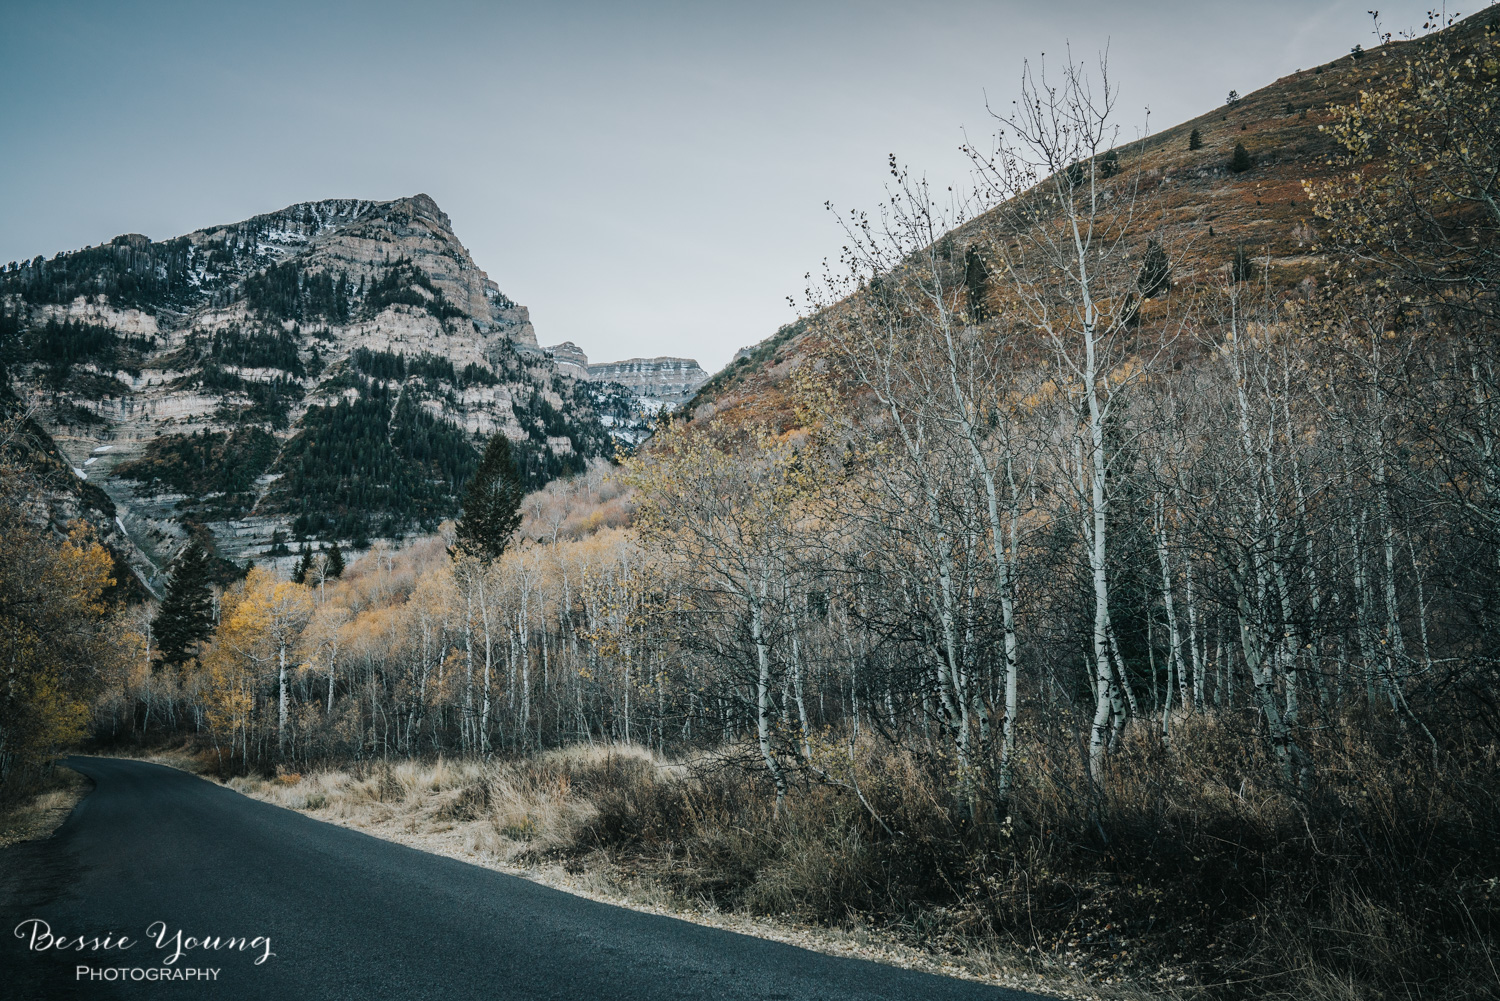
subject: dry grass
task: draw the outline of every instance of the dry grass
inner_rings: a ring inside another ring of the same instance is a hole
[[[608,784],[616,770],[645,768],[671,774],[678,770],[636,747],[579,747],[556,750],[518,761],[453,760],[380,762],[350,769],[279,775],[272,778],[234,777],[226,782],[233,789],[282,806],[310,813],[322,819],[368,827],[397,825],[412,833],[444,834],[473,854],[504,862],[572,847],[598,812],[590,796],[573,787],[581,781],[586,790]]]
[[[680,918],[819,951],[1074,998],[1120,998],[1136,996],[1088,984],[1065,969],[1019,958],[989,942],[960,953],[943,953],[913,945],[888,929],[857,919],[832,927],[774,907],[776,900],[791,901],[799,878],[825,882],[829,874],[811,855],[802,866],[767,877],[767,889],[780,880],[787,884],[780,895],[769,889],[752,903],[721,907],[703,887],[713,881],[664,879],[671,857],[643,857],[607,844],[602,832],[633,822],[654,822],[661,836],[686,815],[660,816],[662,802],[681,802],[687,809],[708,790],[701,771],[638,747],[577,745],[511,761],[379,762],[347,769],[227,779],[228,786],[253,797],[413,847],[512,873],[591,899]],[[749,798],[759,801],[759,789],[740,781]],[[638,797],[648,795],[653,803],[642,814]],[[730,773],[710,767],[709,775]]]
[[[1032,720],[1008,816],[968,816],[952,797],[953,777],[942,760],[865,742],[857,751],[860,786],[894,837],[846,790],[808,781],[793,791],[779,817],[758,772],[736,766],[733,747],[684,764],[633,747],[574,747],[516,760],[374,763],[350,770],[230,780],[230,786],[260,798],[432,851],[523,874],[577,893],[836,952],[1069,996],[1348,999],[1453,999],[1500,995],[1495,950],[1500,917],[1500,812],[1495,805],[1495,751],[1477,744],[1451,744],[1441,769],[1400,728],[1360,719],[1329,726],[1309,745],[1321,779],[1312,791],[1286,790],[1274,765],[1226,718],[1179,723],[1170,748],[1142,736],[1114,758],[1106,794],[1089,788],[1067,736]]]
[[[90,786],[89,781],[78,773],[64,767],[54,767],[41,783],[41,790],[0,807],[0,848],[19,842],[43,839],[50,836],[66,819]]]

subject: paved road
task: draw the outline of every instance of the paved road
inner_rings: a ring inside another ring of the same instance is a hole
[[[52,838],[0,850],[0,998],[71,998],[186,997],[300,999],[589,999],[918,999],[1018,1001],[1025,996],[980,985],[821,954],[672,919],[604,905],[504,874],[407,848],[263,803],[174,769],[119,759],[73,758],[68,763],[97,784]],[[128,981],[79,980],[76,967],[139,969],[116,976],[158,977],[178,929],[186,937],[270,937],[274,957],[255,965],[265,948],[186,952],[169,970],[218,969],[216,980]],[[125,934],[137,942],[127,951],[33,952],[13,934],[19,923],[35,917],[59,936]],[[160,950],[146,930],[155,922],[165,922],[168,946]]]

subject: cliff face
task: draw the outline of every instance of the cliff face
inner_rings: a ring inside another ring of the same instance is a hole
[[[625,386],[640,397],[675,404],[685,401],[708,379],[708,375],[694,359],[659,357],[647,359],[638,358],[623,361],[588,365],[589,377],[594,380],[614,382]]]
[[[656,409],[663,405],[675,406],[690,398],[709,377],[695,360],[675,357],[637,358],[605,363],[590,363],[586,354],[571,341],[542,349],[554,358],[560,370],[596,383],[617,385],[650,409]]]
[[[589,379],[589,365],[586,353],[576,345],[569,341],[543,349],[553,357],[559,371],[574,378]]]
[[[399,537],[454,514],[480,439],[500,429],[513,439],[533,486],[612,449],[593,386],[540,352],[527,310],[506,297],[459,243],[448,216],[425,194],[388,202],[339,199],[307,203],[158,243],[134,233],[82,251],[7,265],[0,275],[0,351],[18,397],[32,406],[66,462],[107,495],[141,556],[143,574],[153,578],[195,526],[202,526],[228,559],[260,555],[279,537],[360,543],[372,537]]]

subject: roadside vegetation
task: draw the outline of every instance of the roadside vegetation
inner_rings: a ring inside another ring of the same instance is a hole
[[[895,163],[881,212],[845,216],[846,257],[808,297],[807,320],[772,346],[781,408],[719,401],[668,423],[637,456],[528,493],[506,439],[495,438],[465,488],[462,519],[398,549],[379,545],[347,567],[309,549],[292,581],[261,567],[221,591],[184,564],[161,610],[111,618],[131,637],[91,675],[94,739],[105,748],[185,744],[197,765],[256,795],[336,821],[393,826],[514,866],[551,867],[702,907],[890,935],[935,956],[961,956],[1098,993],[1297,999],[1467,998],[1500,994],[1500,659],[1494,619],[1500,611],[1500,299],[1500,58],[1496,26],[1480,17],[1447,32],[1343,61],[1377,68],[1359,102],[1318,111],[1338,171],[1298,189],[1312,246],[1294,262],[1202,241],[1207,219],[1167,200],[1169,157],[1205,155],[1197,126],[1174,147],[1117,141],[1108,89],[1073,64],[1051,79],[1029,73],[992,150],[975,151],[975,201],[951,203]],[[1253,177],[1269,160],[1221,138],[1212,178]]]
[[[120,612],[124,592],[113,556],[83,521],[48,522],[47,501],[37,499],[60,479],[73,477],[56,455],[36,448],[37,429],[26,412],[0,386],[0,812],[24,803],[66,781],[56,775],[52,762],[60,750],[76,744],[91,732],[94,699],[104,688],[106,678],[120,678],[132,663],[144,670],[144,659],[133,645],[137,638]]]

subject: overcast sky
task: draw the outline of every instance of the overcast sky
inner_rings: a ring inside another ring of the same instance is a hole
[[[505,293],[529,308],[542,345],[572,339],[597,361],[661,354],[694,357],[712,371],[795,316],[785,300],[841,241],[822,203],[868,208],[880,197],[889,152],[943,184],[964,182],[963,137],[989,133],[984,97],[1001,106],[1013,99],[1023,59],[1064,49],[1091,56],[1108,44],[1127,136],[1150,115],[1155,130],[1217,106],[1231,87],[1244,93],[1373,41],[1369,0],[943,2],[527,3],[81,3],[0,1],[0,261],[54,254],[136,231],[158,239],[328,196],[386,199],[426,191],[450,216],[460,240]],[[1384,30],[1416,29],[1432,0],[1385,4]]]

